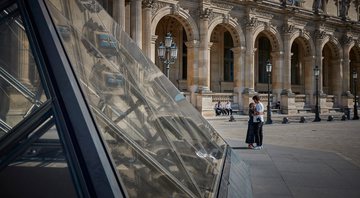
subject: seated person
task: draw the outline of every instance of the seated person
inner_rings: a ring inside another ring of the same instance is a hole
[[[225,110],[227,115],[232,115],[232,112],[231,103],[232,102],[228,101],[225,106]]]
[[[276,105],[275,106],[276,109],[280,109],[280,101],[277,101]]]
[[[215,105],[214,109],[216,114],[216,116],[218,116],[222,114],[224,115],[225,113],[224,108],[223,108],[221,103],[219,100]]]

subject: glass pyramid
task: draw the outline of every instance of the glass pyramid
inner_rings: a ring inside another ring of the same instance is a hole
[[[23,111],[22,118],[11,123],[10,113],[0,118],[3,147],[0,151],[4,148],[10,150],[20,144],[20,140],[14,142],[12,137],[21,133],[18,127],[30,135],[34,129],[28,129],[24,123],[37,121],[41,129],[41,116],[51,120],[52,126],[56,123],[58,136],[57,141],[63,145],[63,160],[67,161],[75,190],[80,197],[172,197],[204,197],[250,196],[251,188],[244,172],[238,171],[230,177],[228,172],[234,168],[238,170],[246,167],[214,129],[187,100],[184,96],[142,52],[122,29],[95,0],[46,0],[35,3],[23,2],[15,13],[24,15],[23,21],[17,20],[26,27],[21,31],[30,35],[29,42],[34,52],[30,54],[39,69],[37,84],[29,87],[37,93],[30,95],[30,102]],[[9,84],[19,91],[29,89],[16,75],[8,73],[1,65],[2,79],[15,76],[14,84]],[[11,165],[5,159],[17,160],[20,154],[0,155],[0,169]],[[10,14],[5,8],[2,14],[9,18]],[[32,140],[28,145],[34,144],[42,138]],[[243,184],[242,191],[235,187],[239,184]],[[11,98],[0,96],[2,100]],[[28,68],[32,64],[25,64]]]

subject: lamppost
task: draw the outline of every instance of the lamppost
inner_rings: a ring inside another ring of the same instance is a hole
[[[266,124],[272,124],[271,114],[271,110],[270,95],[270,80],[271,76],[272,64],[271,65],[270,60],[268,60],[266,66],[266,71],[268,74],[268,98],[267,113],[267,117]]]
[[[320,122],[321,120],[320,116],[319,115],[319,85],[318,80],[319,82],[319,77],[320,71],[317,65],[316,65],[314,69],[315,80],[316,86],[316,96],[315,113],[315,120],[314,118],[313,122]]]
[[[165,73],[167,78],[169,78],[169,74],[170,64],[174,64],[177,57],[177,55],[178,49],[176,45],[173,41],[173,38],[170,32],[168,32],[165,37],[165,44],[161,42],[158,48],[158,55],[161,61],[164,63],[166,71]]]
[[[357,108],[357,72],[354,70],[352,74],[353,79],[354,95],[354,115],[353,120],[358,120],[359,118]]]

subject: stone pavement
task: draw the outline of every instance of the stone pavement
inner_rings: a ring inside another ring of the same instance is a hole
[[[264,125],[264,149],[260,150],[252,150],[247,148],[244,142],[247,127],[246,116],[235,116],[236,122],[229,122],[227,117],[206,118],[221,135],[249,166],[254,198],[276,198],[280,197],[299,198],[353,198],[360,198],[360,120],[355,121],[351,120],[343,121],[336,119],[332,122],[326,121],[326,115],[322,115],[322,122],[311,122],[314,116],[308,115],[309,118],[307,123],[300,123],[294,118],[289,118],[290,124],[281,124],[282,116],[273,116],[274,124],[268,125]]]

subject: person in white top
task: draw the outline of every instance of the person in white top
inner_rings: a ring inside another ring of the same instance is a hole
[[[263,148],[262,144],[263,140],[263,132],[264,114],[264,106],[260,101],[260,97],[257,95],[256,95],[252,98],[255,103],[255,110],[253,120],[254,124],[254,128],[255,142],[257,146],[253,149],[261,149]]]
[[[228,101],[225,106],[225,110],[227,114],[228,115],[232,115],[232,112],[231,103],[232,102]]]

